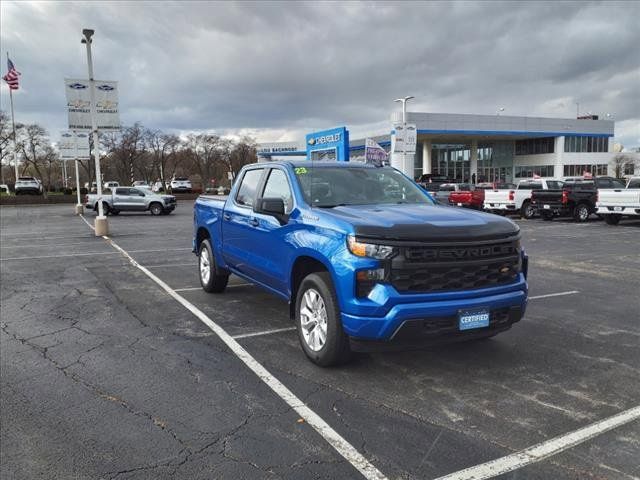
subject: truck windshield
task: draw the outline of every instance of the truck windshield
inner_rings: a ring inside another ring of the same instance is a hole
[[[295,172],[306,202],[311,206],[329,208],[348,205],[391,204],[409,203],[414,204],[434,204],[422,189],[392,168],[310,167],[294,168]]]

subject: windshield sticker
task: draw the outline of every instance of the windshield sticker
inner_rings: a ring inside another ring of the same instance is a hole
[[[306,167],[298,167],[294,169],[296,170],[295,171],[296,175],[300,175],[308,173]]]

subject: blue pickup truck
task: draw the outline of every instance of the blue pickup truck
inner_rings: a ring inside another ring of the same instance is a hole
[[[259,163],[243,167],[226,201],[202,194],[195,203],[193,249],[199,259],[199,276],[204,291],[218,293],[225,291],[230,273],[237,275],[286,300],[305,354],[318,365],[329,366],[347,362],[351,351],[418,348],[426,344],[486,338],[508,329],[524,315],[527,302],[527,257],[521,247],[519,226],[501,216],[438,205],[421,187],[395,169],[352,162],[320,162],[298,161]]]

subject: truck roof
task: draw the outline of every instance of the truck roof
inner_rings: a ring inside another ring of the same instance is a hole
[[[338,161],[321,161],[299,160],[290,161],[289,159],[284,161],[280,161],[268,162],[272,164],[295,167],[302,167],[325,168],[329,167],[346,168],[379,168],[374,165],[356,161],[352,162]]]

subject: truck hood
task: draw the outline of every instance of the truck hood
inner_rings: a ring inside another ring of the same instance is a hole
[[[322,210],[328,215],[353,225],[355,236],[377,239],[404,241],[468,241],[492,239],[517,235],[520,229],[515,223],[508,219],[495,215],[466,209],[441,206],[410,204],[395,204],[391,205],[363,205],[343,206]]]

